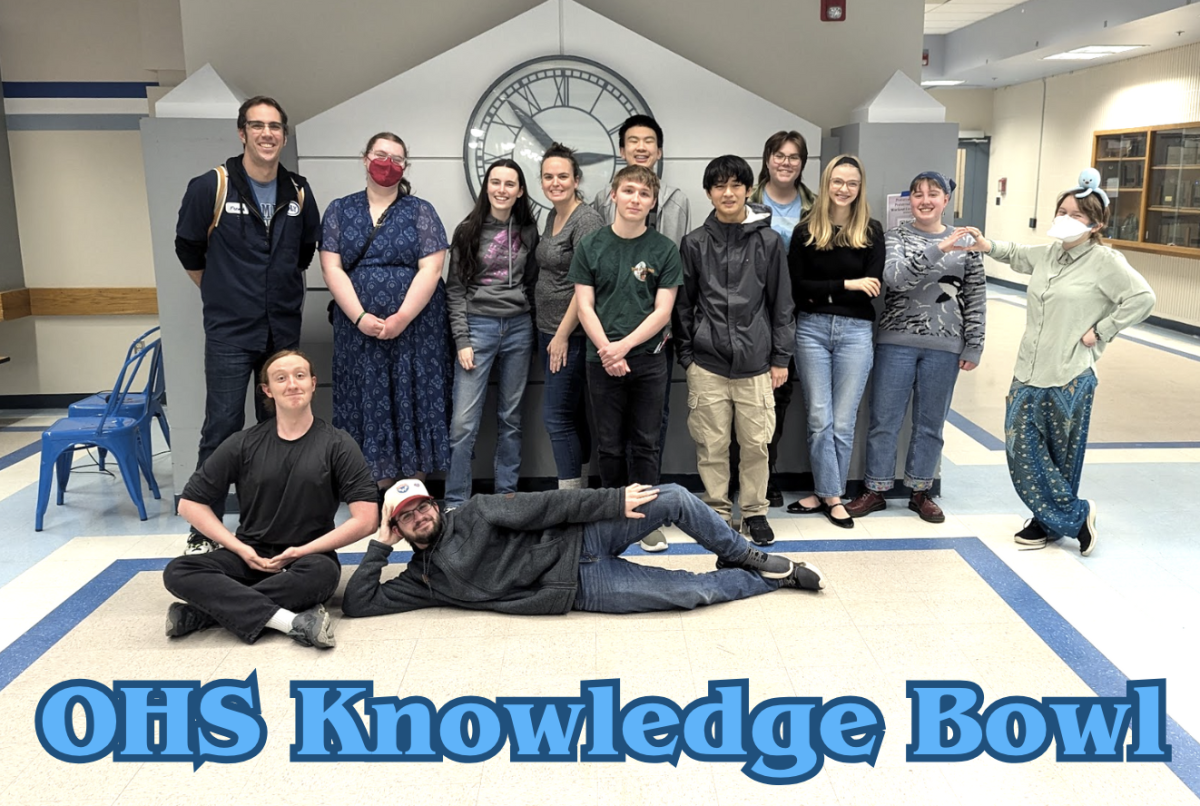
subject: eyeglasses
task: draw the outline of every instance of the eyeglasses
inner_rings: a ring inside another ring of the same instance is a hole
[[[395,165],[402,168],[407,166],[408,162],[404,156],[390,154],[380,151],[375,151],[368,156],[372,160],[389,160]]]
[[[839,189],[843,187],[852,190],[856,190],[860,188],[861,182],[857,180],[844,180],[840,178],[832,178],[830,182],[831,187]]]
[[[246,127],[252,131],[261,133],[264,129],[276,133],[281,133],[284,129],[284,125],[280,122],[274,121],[268,122],[256,121],[247,121]]]
[[[776,152],[770,156],[774,162],[782,164],[800,164],[802,160],[800,155],[798,154],[789,155],[782,152]]]
[[[390,521],[390,525],[394,528],[398,526],[409,526],[418,514],[424,514],[436,506],[435,502],[426,499],[418,503],[417,506],[396,516]]]

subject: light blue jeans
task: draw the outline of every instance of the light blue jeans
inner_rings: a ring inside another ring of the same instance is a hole
[[[859,404],[873,364],[873,323],[863,319],[827,314],[797,313],[796,362],[807,409],[808,444],[814,482],[814,493],[821,498],[840,497],[845,493]]]
[[[483,412],[489,376],[493,363],[498,367],[498,387],[497,404],[498,424],[494,463],[495,493],[516,492],[521,460],[521,402],[527,385],[534,340],[533,320],[528,313],[510,317],[468,316],[475,368],[467,372],[456,361],[453,398],[454,409],[450,433],[451,458],[446,480],[445,502],[448,507],[460,507],[471,494],[474,447]]]
[[[870,404],[870,423],[867,445],[865,483],[868,489],[882,493],[893,488],[898,438],[910,394],[912,398],[912,431],[906,459],[904,484],[913,492],[930,490],[943,445],[943,431],[959,370],[959,354],[946,351],[890,344],[879,344],[876,348]]]
[[[687,609],[745,598],[778,590],[779,582],[763,578],[760,574],[740,568],[728,568],[702,573],[668,569],[631,562],[618,555],[661,526],[674,524],[706,549],[725,561],[736,563],[748,556],[750,545],[708,506],[685,489],[675,484],[662,484],[657,499],[637,509],[646,516],[639,519],[617,518],[584,524],[578,588],[574,609],[593,612],[624,613]]]

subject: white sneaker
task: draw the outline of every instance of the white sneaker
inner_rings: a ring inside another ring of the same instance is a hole
[[[644,551],[653,553],[665,551],[670,547],[664,534],[661,530],[655,530],[641,539],[639,545]]]

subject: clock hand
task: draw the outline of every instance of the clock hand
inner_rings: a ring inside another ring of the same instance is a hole
[[[538,142],[544,148],[548,148],[553,144],[554,139],[526,113],[518,107],[510,103],[509,107],[522,125]]]
[[[608,154],[593,152],[576,152],[575,157],[580,166],[587,166],[612,161],[614,156],[610,153]]]

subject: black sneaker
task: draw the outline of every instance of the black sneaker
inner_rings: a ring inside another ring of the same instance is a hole
[[[1080,547],[1081,555],[1086,557],[1090,555],[1094,549],[1097,541],[1096,522],[1096,507],[1094,501],[1088,500],[1087,503],[1089,508],[1087,517],[1078,534],[1078,539],[1080,543]]]
[[[780,580],[780,588],[793,588],[805,590],[823,590],[825,586],[824,577],[821,571],[812,564],[801,561],[793,562],[793,572],[787,577]]]
[[[183,602],[174,602],[169,606],[167,615],[165,633],[168,638],[178,638],[214,625],[216,621],[206,614]]]
[[[198,533],[193,532],[188,535],[184,555],[200,555],[209,553],[218,549],[219,545],[214,541]]]
[[[754,548],[749,548],[746,557],[739,562],[731,562],[718,558],[716,564],[717,569],[728,568],[741,568],[758,573],[766,579],[784,580],[793,574],[794,564],[788,558],[778,554],[770,554]]]
[[[784,501],[783,494],[776,485],[773,480],[769,480],[767,485],[766,496],[769,507],[776,508],[784,506]]]
[[[756,545],[763,546],[771,545],[775,541],[775,536],[765,516],[750,516],[743,519],[741,526],[741,533],[748,536]]]
[[[332,620],[322,603],[296,615],[292,628],[287,635],[302,645],[326,649],[334,647],[336,643],[333,633]]]
[[[1023,528],[1015,534],[1014,539],[1017,544],[1029,548],[1044,548],[1047,542],[1047,533],[1041,525],[1036,519],[1032,518],[1028,520]]]

